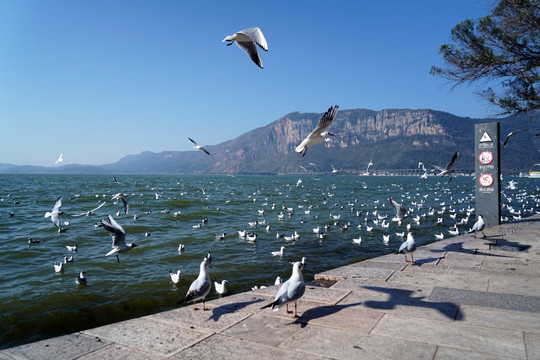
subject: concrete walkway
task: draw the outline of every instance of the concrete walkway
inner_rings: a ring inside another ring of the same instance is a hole
[[[191,306],[87,330],[77,333],[28,344],[0,351],[0,359],[292,359],[540,359],[540,216],[535,216],[516,223],[486,229],[487,239],[474,239],[469,235],[463,235],[420,247],[414,255],[416,264],[406,264],[402,255],[387,255],[318,274],[315,280],[335,280],[331,287],[309,286],[298,305],[299,319],[295,320],[283,309],[277,312],[259,308],[273,300],[277,287],[223,297],[207,303],[208,311],[193,311]]]

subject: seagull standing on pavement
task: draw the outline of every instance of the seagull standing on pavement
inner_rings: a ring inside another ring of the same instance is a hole
[[[302,271],[305,266],[305,262],[295,262],[293,265],[293,269],[291,277],[281,285],[277,293],[273,302],[261,308],[262,309],[270,307],[274,311],[279,310],[282,305],[286,305],[287,309],[287,313],[290,313],[288,309],[288,304],[294,302],[295,306],[294,315],[295,319],[297,316],[297,300],[302,297],[305,291],[305,284],[303,278]]]
[[[195,141],[192,139],[188,137],[189,140],[194,144],[195,144],[195,150],[200,150],[204,152],[209,155],[211,155],[206,149],[201,146]]]
[[[413,253],[416,249],[416,246],[415,241],[411,232],[408,232],[406,241],[402,243],[399,249],[399,253],[400,253],[404,254],[406,263],[407,262],[414,263],[413,254]],[[410,262],[407,258],[407,253],[411,253],[411,260]]]
[[[239,31],[232,35],[227,36],[222,42],[228,42],[226,46],[229,46],[236,42],[238,47],[245,51],[254,63],[258,65],[262,70],[263,65],[261,60],[257,51],[256,44],[260,46],[263,50],[268,51],[268,47],[267,42],[261,30],[257,27],[253,27]]]
[[[476,233],[480,231],[482,232],[484,238],[486,236],[484,232],[483,232],[485,225],[485,223],[482,215],[478,215],[478,219],[471,229],[468,233],[474,233],[473,237],[476,238]]]
[[[211,288],[211,283],[208,272],[208,268],[212,268],[211,267],[205,255],[205,257],[200,265],[200,270],[198,278],[192,282],[184,299],[178,303],[193,301],[194,306],[194,310],[199,310],[195,307],[197,300],[202,299],[203,305],[203,311],[206,311],[204,299],[209,292]]]
[[[303,153],[302,156],[306,154],[308,147],[316,145],[321,143],[324,141],[329,141],[331,136],[335,135],[325,130],[329,128],[335,119],[338,111],[338,107],[337,105],[333,107],[331,106],[319,121],[316,127],[302,142],[295,150],[295,151],[299,153]]]
[[[118,224],[110,214],[108,216],[109,222],[102,220],[101,221],[102,226],[108,231],[112,238],[112,250],[108,252],[105,256],[108,256],[114,254],[116,255],[118,264],[120,262],[118,254],[126,252],[137,246],[136,244],[132,243],[127,243],[126,245],[125,239],[126,235],[125,231],[120,224]]]

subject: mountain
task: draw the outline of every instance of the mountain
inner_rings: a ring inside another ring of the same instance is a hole
[[[286,115],[267,125],[245,133],[232,140],[215,145],[204,146],[212,155],[210,156],[200,151],[168,151],[157,153],[146,151],[136,155],[128,155],[115,163],[98,166],[68,165],[53,168],[0,166],[0,172],[119,173],[153,174],[157,173],[180,174],[207,173],[294,173],[303,172],[301,166],[313,171],[315,168],[308,163],[313,162],[323,171],[331,171],[331,165],[343,172],[357,173],[365,169],[369,161],[373,158],[373,169],[415,169],[420,162],[445,166],[456,151],[461,153],[455,165],[455,169],[474,170],[474,125],[481,122],[500,121],[502,141],[511,130],[528,128],[533,130],[520,133],[511,138],[507,147],[501,149],[502,169],[506,172],[528,171],[536,163],[540,162],[538,153],[540,138],[531,136],[540,132],[539,120],[540,112],[521,116],[501,119],[473,119],[428,109],[390,109],[379,111],[363,109],[340,110],[330,129],[336,136],[329,142],[309,148],[304,158],[293,150],[314,128],[323,114],[294,112]]]

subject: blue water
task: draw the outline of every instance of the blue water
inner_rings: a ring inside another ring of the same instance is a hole
[[[395,234],[406,230],[406,225],[411,222],[416,241],[420,245],[435,241],[434,233],[444,233],[447,238],[449,227],[464,218],[468,207],[474,208],[474,178],[458,177],[448,184],[439,178],[334,176],[118,176],[119,185],[109,175],[0,175],[0,255],[0,348],[76,331],[176,307],[197,275],[200,262],[209,250],[213,255],[212,278],[229,280],[229,293],[248,291],[254,286],[271,285],[278,274],[289,277],[291,269],[289,261],[307,257],[308,265],[304,272],[306,280],[325,270],[396,251],[403,240]],[[505,189],[503,195],[503,215],[514,221],[507,204],[527,216],[538,212],[540,180],[517,178],[516,190]],[[139,246],[120,256],[120,263],[105,255],[111,248],[111,236],[102,228],[93,225],[111,214],[126,230],[128,241]],[[63,197],[61,222],[70,221],[67,232],[59,233],[45,213],[51,210],[58,196]],[[414,212],[400,225],[390,220],[395,214],[388,201],[389,195]],[[130,204],[129,215],[124,215],[121,204],[110,199],[117,192],[127,194]],[[53,263],[71,255],[75,256],[74,262],[66,264],[64,273],[55,273]],[[251,230],[259,235],[255,244],[239,238],[237,230]],[[183,280],[178,286],[171,283],[167,269],[181,269]],[[313,233],[313,227],[331,225],[326,238],[321,240]],[[295,230],[302,235],[299,240],[291,241],[276,237],[277,230],[290,235]],[[374,213],[388,216],[389,228],[373,224]],[[88,286],[77,286],[74,280],[80,271],[86,271]],[[340,225],[350,224],[348,231],[342,231],[330,214],[341,216]],[[269,252],[278,250],[282,245],[286,247],[284,257],[274,257]],[[105,205],[91,215],[74,217],[95,208],[105,200]],[[474,222],[474,212],[467,225],[459,225],[460,231],[467,231]],[[256,220],[267,223],[251,229],[247,222]],[[78,244],[78,251],[70,254],[64,246]],[[195,230],[192,226],[208,218],[208,223]],[[418,226],[412,219],[417,215],[425,215]],[[227,233],[225,240],[216,240],[215,234]],[[179,254],[177,250],[180,243],[185,244],[185,253]],[[390,234],[390,241],[385,245],[382,234]],[[351,241],[359,236],[363,238],[360,246]],[[42,242],[29,246],[28,237]],[[283,220],[277,220],[281,210],[285,215]],[[504,188],[512,178],[504,178]],[[371,233],[366,230],[366,225],[373,226]],[[208,299],[218,296],[213,290]],[[436,224],[439,217],[443,218],[443,224]],[[151,230],[151,236],[145,237],[146,230]]]

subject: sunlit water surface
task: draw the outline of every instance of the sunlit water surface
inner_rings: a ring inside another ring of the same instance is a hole
[[[474,177],[458,177],[447,183],[440,178],[333,176],[151,176],[128,175],[119,176],[117,185],[109,175],[0,175],[0,255],[0,348],[76,331],[176,307],[198,274],[200,262],[209,250],[213,255],[212,278],[228,280],[229,293],[249,291],[252,287],[272,284],[279,273],[288,278],[291,271],[290,261],[306,256],[308,265],[304,271],[305,280],[312,280],[315,273],[396,251],[403,240],[395,234],[404,231],[410,222],[418,245],[435,241],[434,234],[443,232],[447,238],[450,226],[466,217],[468,208],[474,208]],[[516,189],[504,189],[503,201],[527,217],[538,211],[539,179],[516,178]],[[104,257],[111,248],[111,238],[104,228],[94,226],[110,214],[125,228],[128,241],[139,246],[120,256],[120,264],[114,256]],[[51,210],[58,196],[63,200],[61,223],[68,231],[60,233],[44,213]],[[390,195],[413,213],[400,225],[390,220],[395,214],[388,200]],[[110,199],[118,192],[126,194],[130,203],[129,214],[125,215],[121,204]],[[64,273],[55,273],[53,264],[72,254],[75,262],[66,264]],[[183,280],[178,286],[171,282],[167,269],[181,269]],[[249,230],[259,235],[254,243],[238,237],[238,230]],[[330,224],[326,239],[318,239],[312,228]],[[275,236],[278,231],[290,235],[296,230],[302,237],[292,242]],[[80,271],[86,271],[88,286],[77,286],[75,279]],[[388,228],[373,223],[379,215],[387,216]],[[91,215],[75,216],[95,208],[105,200],[105,205]],[[279,250],[282,245],[286,247],[284,257],[272,256],[271,251]],[[459,226],[462,232],[468,230],[475,221],[473,212],[468,224]],[[502,214],[514,222],[511,211],[504,205]],[[77,253],[68,252],[65,246],[79,244]],[[227,233],[225,240],[216,240],[215,234]],[[255,221],[266,223],[252,228],[248,223]],[[42,242],[29,246],[28,237]],[[179,255],[178,246],[185,243],[185,252]],[[208,222],[199,228],[192,228],[206,218]],[[354,244],[352,239],[361,236],[361,245]],[[213,288],[207,299],[218,297]],[[504,178],[502,187],[507,187],[511,178]],[[422,217],[419,225],[412,219],[418,215]],[[389,243],[382,241],[385,234],[390,234]],[[341,216],[337,226],[333,216]],[[347,232],[340,228],[349,224]],[[144,236],[148,229],[152,236]],[[283,212],[283,221],[277,218]]]

